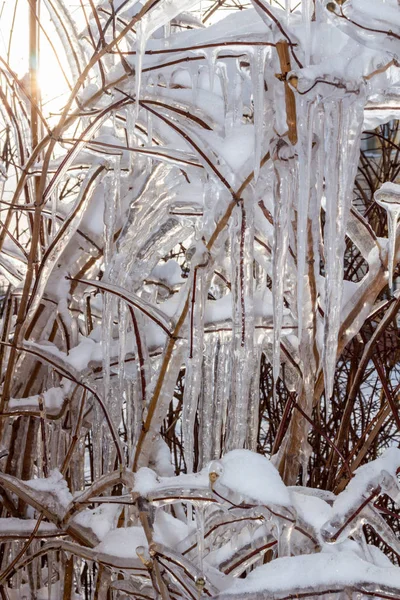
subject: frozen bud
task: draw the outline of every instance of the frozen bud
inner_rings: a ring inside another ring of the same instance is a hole
[[[392,475],[386,470],[381,470],[381,488],[383,492],[388,495],[397,505],[400,492],[399,484],[397,478]]]
[[[298,83],[299,79],[297,75],[291,74],[288,78],[288,82],[293,88],[297,89],[298,87]]]
[[[149,552],[150,556],[154,557],[156,555],[157,551],[157,547],[155,543],[153,541],[149,546]]]
[[[191,267],[203,267],[207,266],[210,258],[210,254],[203,240],[197,240],[192,246],[187,249],[186,256],[187,260],[191,262]]]
[[[389,182],[385,182],[374,194],[374,198],[377,203],[384,208],[389,208],[400,209],[400,185],[395,183]]]
[[[138,546],[136,549],[136,553],[138,557],[142,563],[147,569],[151,569],[152,567],[152,563],[150,559],[149,555],[145,547],[143,546]]]
[[[211,487],[214,485],[218,478],[222,475],[223,471],[223,467],[219,461],[214,461],[210,464],[209,469],[209,479]]]
[[[195,583],[197,589],[201,592],[204,588],[206,582],[205,581],[204,577],[200,576],[196,578]]]
[[[336,9],[336,6],[334,2],[329,2],[326,7],[328,11],[335,13]]]
[[[362,496],[366,497],[379,494],[379,485],[376,479],[377,479],[376,477],[373,481],[369,482],[367,486],[366,487],[366,491],[364,495]]]
[[[324,542],[330,544],[336,542],[336,536],[337,532],[340,528],[341,524],[338,520],[329,521],[324,524],[320,531],[321,537]]]
[[[338,5],[342,5],[347,1],[345,0],[336,0],[336,2]]]

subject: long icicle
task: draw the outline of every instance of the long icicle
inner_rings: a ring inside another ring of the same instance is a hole
[[[325,275],[325,303],[323,361],[326,394],[329,399],[333,392],[334,378],[339,330],[340,326],[343,285],[345,238],[346,227],[352,201],[354,180],[356,175],[363,117],[364,100],[362,96],[346,102],[342,99],[325,102],[325,195],[326,199],[324,239]]]

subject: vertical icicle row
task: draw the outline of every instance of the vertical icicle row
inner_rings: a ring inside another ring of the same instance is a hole
[[[341,310],[343,285],[343,263],[345,247],[345,235],[347,222],[352,200],[353,188],[358,162],[358,156],[363,118],[363,97],[347,102],[342,99],[325,102],[325,194],[326,198],[324,240],[325,274],[325,307],[323,361],[326,394],[329,399],[333,392],[333,388]]]

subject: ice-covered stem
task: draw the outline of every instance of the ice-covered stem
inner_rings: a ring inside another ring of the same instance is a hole
[[[48,463],[48,449],[46,431],[46,411],[45,406],[43,400],[43,395],[39,394],[38,402],[39,406],[40,418],[40,424],[42,444],[43,466],[43,471],[44,477],[48,477],[49,472]]]
[[[275,14],[273,10],[271,10],[270,3],[267,3],[267,0],[252,0],[254,5],[263,18],[263,19],[270,27],[271,20],[290,46],[292,55],[299,68],[303,66],[299,60],[293,48],[297,44],[293,44],[292,40],[280,21]]]
[[[383,208],[385,209],[387,214],[388,234],[388,245],[389,243],[388,260],[389,287],[392,292],[393,288],[393,276],[395,265],[394,265],[398,222],[400,215],[400,185],[395,183],[386,182],[375,192],[374,197],[375,201]]]
[[[308,444],[307,437],[309,430],[309,423],[304,417],[302,413],[310,414],[311,408],[304,386],[298,398],[297,404],[302,408],[302,412],[294,410],[291,414],[291,418],[288,429],[278,454],[279,460],[279,471],[284,482],[288,485],[294,485],[296,484],[301,464],[301,456]]]
[[[284,83],[285,89],[286,117],[288,128],[288,137],[291,143],[295,145],[298,139],[297,130],[296,102],[293,90],[291,88],[287,79],[287,76],[291,69],[288,41],[282,40],[276,43],[276,48],[280,64],[281,72],[277,77],[277,78]]]
[[[243,200],[233,216],[230,229],[232,273],[231,277],[232,285],[232,353],[233,359],[231,397],[231,408],[228,419],[226,449],[243,448],[247,436],[250,393],[251,375],[255,371],[254,334],[253,279],[254,215],[254,198],[250,195]]]
[[[290,212],[297,190],[296,180],[298,175],[293,159],[286,159],[288,145],[283,139],[279,139],[274,154],[274,169],[275,185],[274,214],[272,222],[274,226],[273,242],[272,275],[273,319],[274,326],[273,333],[273,369],[274,391],[276,395],[277,383],[280,371],[281,340],[285,288],[287,273],[287,255],[289,244],[289,230]],[[268,217],[264,206],[264,214]]]
[[[305,320],[300,339],[302,350],[301,375],[298,380],[298,400],[293,399],[293,404],[299,409],[292,411],[289,426],[278,454],[280,474],[287,485],[295,485],[300,468],[305,466],[304,458],[308,455],[309,446],[307,438],[310,427],[310,419],[314,403],[315,391],[315,382],[316,360],[318,353],[316,341],[317,324],[315,314],[317,299],[317,293],[314,264],[314,231],[310,217],[307,221],[306,233],[307,255],[309,259],[306,263],[306,270],[304,274],[304,287],[303,292],[304,316]],[[287,407],[289,411],[289,400]]]
[[[41,513],[38,518],[35,526],[31,534],[28,539],[14,558],[11,563],[6,566],[4,570],[0,574],[0,585],[12,576],[15,567],[19,561],[25,554],[29,549],[39,529],[41,523],[46,514]]]
[[[358,28],[368,32],[382,34],[395,39],[400,40],[400,35],[395,32],[391,29],[385,29],[370,27],[362,24],[346,15],[342,5],[346,3],[342,0],[335,0],[335,2],[328,2],[326,8],[338,18],[344,20]],[[348,7],[353,8],[350,0],[347,4]]]
[[[329,524],[324,526],[322,533],[324,540],[330,543],[337,542],[341,535],[350,527],[354,520],[356,520],[365,508],[380,494],[381,490],[380,486],[377,486],[362,502],[343,519],[337,521],[333,519]]]
[[[191,264],[193,271],[193,277],[189,311],[189,327],[188,355],[186,361],[185,383],[182,412],[182,429],[186,467],[188,473],[193,471],[195,451],[194,434],[196,416],[201,389],[204,346],[204,311],[208,288],[208,283],[206,275],[206,271],[210,258],[209,254],[202,240],[188,251],[192,253]]]

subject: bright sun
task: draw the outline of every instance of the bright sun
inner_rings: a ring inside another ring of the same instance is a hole
[[[40,9],[40,19],[42,27],[40,31],[40,55],[38,81],[41,93],[43,110],[45,117],[58,112],[63,104],[63,98],[67,95],[69,88],[59,63],[60,62],[69,80],[72,80],[65,55],[43,2]],[[2,4],[0,0],[0,53],[11,69],[26,84],[28,80],[29,60],[29,1],[6,1]],[[52,42],[53,48],[44,34],[44,29]]]

